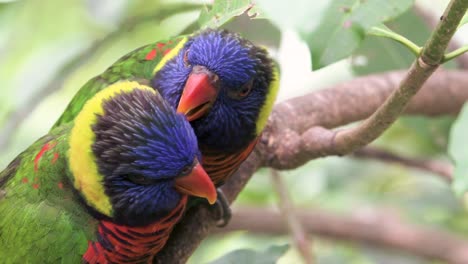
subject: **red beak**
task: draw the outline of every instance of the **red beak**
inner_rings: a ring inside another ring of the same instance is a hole
[[[217,97],[219,89],[219,77],[203,66],[195,65],[187,80],[176,112],[182,113],[187,116],[188,121],[192,121],[201,117],[207,114]]]
[[[186,176],[176,179],[175,184],[175,188],[180,192],[188,195],[201,197],[207,199],[210,204],[214,204],[217,198],[217,194],[216,189],[213,183],[201,165],[197,162],[190,174]]]

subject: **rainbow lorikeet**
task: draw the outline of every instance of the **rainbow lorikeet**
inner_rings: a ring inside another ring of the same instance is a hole
[[[174,226],[181,217],[187,202],[188,195],[206,198],[212,204],[216,199],[216,188],[199,162],[200,154],[194,132],[184,116],[178,113],[152,88],[129,81],[121,81],[98,92],[81,108],[74,122],[57,127],[36,142],[14,160],[0,175],[0,263],[150,263],[158,251],[162,248]]]
[[[176,37],[170,40],[146,45],[126,55],[113,64],[103,73],[87,82],[72,100],[63,114],[56,123],[55,127],[72,121],[88,99],[97,92],[114,83],[127,80],[132,80],[149,85],[160,92],[170,105],[186,115],[195,131],[202,155],[202,164],[213,181],[218,186],[237,170],[253,149],[267,121],[278,91],[278,71],[264,48],[258,47],[236,34],[223,30],[208,29],[189,36]]]

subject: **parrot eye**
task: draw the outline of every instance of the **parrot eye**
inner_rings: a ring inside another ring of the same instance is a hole
[[[180,176],[185,176],[189,174],[198,162],[196,158],[195,158],[192,163],[191,165],[188,165],[184,167],[183,168],[180,172]]]
[[[180,175],[180,176],[184,176],[188,175],[191,171],[192,170],[192,166],[186,166],[181,170]]]
[[[247,96],[251,92],[253,85],[253,79],[245,84],[238,90],[229,93],[229,96],[234,99],[241,99]]]
[[[245,97],[246,96],[251,92],[253,84],[253,81],[250,81],[244,85],[243,86],[239,92],[239,96],[241,97]]]
[[[155,181],[155,180],[145,177],[139,174],[128,174],[130,175],[126,175],[126,178],[132,182],[136,184],[143,185],[149,185],[154,183]]]
[[[187,49],[184,54],[183,59],[184,64],[187,68],[188,66],[189,68],[190,64],[188,60],[188,55],[189,49]]]

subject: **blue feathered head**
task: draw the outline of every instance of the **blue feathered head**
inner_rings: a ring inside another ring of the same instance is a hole
[[[177,56],[168,62],[156,75],[152,81],[153,88],[157,89],[170,104],[186,115],[191,122],[197,136],[200,145],[218,149],[228,152],[244,147],[257,136],[257,123],[260,117],[261,108],[265,105],[268,95],[271,91],[271,84],[273,80],[273,64],[265,49],[256,46],[238,35],[225,30],[215,30],[209,29],[196,34],[189,39]]]
[[[97,116],[97,120],[92,128],[95,135],[95,139],[92,149],[100,173],[103,177],[103,185],[112,205],[114,221],[128,225],[142,225],[150,223],[161,217],[166,215],[178,205],[182,195],[187,194],[205,197],[212,202],[217,197],[213,184],[199,163],[200,157],[196,138],[192,128],[183,115],[177,114],[173,108],[167,104],[159,94],[149,89],[136,89],[118,94],[103,102],[103,114]]]

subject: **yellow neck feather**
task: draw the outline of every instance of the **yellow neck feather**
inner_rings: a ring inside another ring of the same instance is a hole
[[[260,111],[258,120],[256,124],[256,134],[259,135],[263,130],[266,125],[269,116],[271,112],[276,99],[279,88],[279,75],[278,68],[275,66],[273,69],[273,78],[271,82],[265,102]]]
[[[105,193],[103,184],[103,176],[99,173],[96,162],[96,158],[92,150],[92,146],[95,140],[95,135],[91,127],[97,122],[97,115],[102,115],[104,112],[103,105],[103,101],[114,97],[118,94],[127,93],[135,89],[145,89],[155,92],[152,88],[140,84],[136,82],[122,81],[111,85],[100,91],[86,103],[81,111],[76,118],[69,139],[69,153],[70,169],[73,175],[73,180],[74,186],[83,196],[88,204],[99,212],[107,216],[112,217],[112,208],[109,197]]]
[[[166,63],[177,55],[184,46],[188,39],[187,37],[184,37],[170,52],[166,54],[156,66],[153,71],[153,75],[161,69]]]

